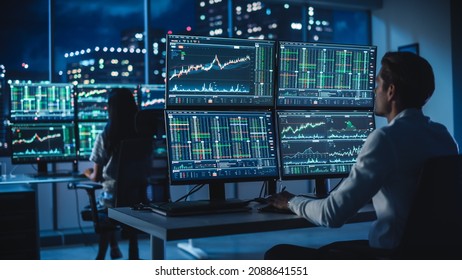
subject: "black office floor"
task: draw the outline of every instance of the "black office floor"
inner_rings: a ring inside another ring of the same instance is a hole
[[[217,237],[201,238],[192,240],[192,245],[197,248],[201,249],[204,254],[206,259],[235,260],[243,259],[254,260],[262,259],[265,251],[275,245],[282,243],[287,243],[310,247],[318,247],[331,242],[343,240],[362,239],[367,239],[369,226],[371,222],[363,222],[344,225],[343,227],[335,229],[321,228],[320,227],[269,232],[249,234],[232,235]],[[83,245],[76,245],[52,247],[45,247],[41,249],[41,259],[48,260],[90,260],[95,258],[97,251],[97,244]],[[197,258],[178,248],[178,243],[189,244],[190,240],[182,240],[167,242],[166,259],[173,260],[191,260]],[[150,242],[148,238],[139,239],[140,258],[145,259],[150,259]],[[128,253],[128,243],[125,239],[120,242],[120,248],[124,256],[122,259],[127,259]],[[109,251],[105,259],[110,259]]]

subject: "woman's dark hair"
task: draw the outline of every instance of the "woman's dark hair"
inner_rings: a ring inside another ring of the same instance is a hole
[[[111,90],[108,97],[108,121],[103,132],[103,136],[106,149],[110,155],[114,154],[117,152],[122,140],[136,137],[135,119],[138,109],[132,92],[126,88],[116,88]]]
[[[387,52],[383,57],[381,62],[382,66],[380,76],[383,80],[383,88],[387,89],[390,84],[394,84],[399,99],[404,108],[416,108],[421,109],[432,95],[435,89],[434,74],[431,66],[427,60],[413,53],[407,52]]]

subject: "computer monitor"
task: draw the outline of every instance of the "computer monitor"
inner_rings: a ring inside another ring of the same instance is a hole
[[[276,107],[281,108],[304,108],[308,107],[317,108],[372,108],[373,104],[376,70],[376,46],[360,45],[347,45],[312,43],[292,42],[280,41],[278,51],[278,86],[276,92]]]
[[[3,65],[0,65],[0,152],[0,156],[9,156],[10,152],[9,150],[8,131],[9,104],[9,97],[7,93],[6,85],[5,81],[2,76],[3,74],[1,71],[4,70]]]
[[[133,84],[92,84],[90,85],[77,85],[76,88],[77,103],[76,104],[77,115],[77,119],[83,121],[89,120],[98,121],[106,121],[108,118],[108,95],[110,91],[114,88],[126,88],[131,89],[133,93],[136,101],[138,101],[138,90],[138,86]]]
[[[329,110],[311,110],[297,111],[276,111],[279,135],[279,152],[281,168],[281,179],[317,179],[347,177],[367,137],[375,128],[374,116],[372,110],[353,110],[349,111]]]
[[[89,160],[91,154],[97,137],[104,129],[107,123],[106,121],[101,122],[83,121],[79,121],[77,125],[78,139],[79,139],[78,144],[78,160]]]
[[[10,120],[14,122],[17,121],[43,121],[66,120],[74,120],[74,98],[73,87],[71,84],[59,83],[10,83]]]
[[[167,35],[166,72],[166,108],[204,107],[270,107],[274,106],[274,81],[276,50],[274,41],[266,40],[188,36],[182,35]]]
[[[165,85],[159,84],[144,84],[140,86],[140,101],[138,102],[141,110],[148,109],[157,109],[161,110],[165,108]]]
[[[28,122],[14,123],[10,125],[11,139],[11,150],[12,148],[11,160],[13,164],[38,163],[38,173],[47,173],[47,162],[75,162],[77,158],[76,140],[75,133],[75,126],[73,121],[68,122]]]
[[[172,185],[212,183],[218,184],[228,182],[268,180],[277,178],[278,174],[276,146],[274,135],[273,113],[269,111],[201,111],[167,110],[166,117],[169,177]]]

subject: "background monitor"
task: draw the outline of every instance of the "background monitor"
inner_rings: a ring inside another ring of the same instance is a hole
[[[5,81],[2,77],[2,65],[0,65],[0,156],[9,156],[9,152],[8,128],[9,106],[9,96],[7,93],[7,89]]]
[[[70,84],[48,83],[12,83],[10,86],[10,121],[34,121],[73,120],[74,118],[74,99],[73,86]]]
[[[281,173],[281,179],[297,179],[310,178],[315,179],[321,177],[327,178],[344,177],[348,175],[367,137],[375,128],[374,116],[372,111],[362,111],[314,110],[307,111],[277,111],[277,118],[279,134]]]
[[[186,107],[215,106],[270,107],[274,106],[274,75],[276,51],[274,41],[245,39],[208,37],[173,35],[167,35],[167,63],[166,96],[167,108],[180,107]]]
[[[273,114],[269,111],[239,111],[235,112],[215,111],[183,111],[167,110],[166,114],[168,158],[170,180],[173,185],[178,184],[244,181],[267,180],[278,177],[277,159],[274,135]]]
[[[280,108],[289,107],[340,108],[372,108],[373,104],[376,70],[376,46],[346,45],[294,42],[287,42],[281,41],[279,45],[278,54],[278,85],[276,93],[276,106]]]
[[[159,84],[144,84],[140,86],[140,100],[139,102],[141,110],[150,109],[165,109],[165,85]]]
[[[133,93],[137,102],[138,89],[137,85],[129,84],[93,84],[91,85],[76,85],[77,107],[77,120],[83,120],[104,121],[108,119],[108,114],[107,110],[108,102],[108,95],[110,91],[114,88],[126,88],[130,89]]]
[[[71,162],[76,160],[77,156],[75,129],[74,122],[48,122],[44,123],[34,122],[12,123],[10,127],[11,135],[11,146],[12,152],[11,159],[13,164],[30,163],[35,163],[39,164],[39,172],[44,170],[41,170],[40,164],[45,164],[45,173],[46,171],[46,162]]]
[[[100,122],[80,121],[77,125],[78,129],[78,140],[79,138],[78,147],[78,159],[83,160],[89,160],[91,154],[97,137],[104,129],[107,123],[106,121]]]

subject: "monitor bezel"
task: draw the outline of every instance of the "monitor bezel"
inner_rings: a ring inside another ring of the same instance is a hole
[[[75,102],[76,95],[75,88],[72,84],[68,83],[51,83],[47,82],[39,83],[31,83],[23,82],[19,83],[11,82],[8,86],[8,108],[9,106],[8,115],[8,119],[12,122],[49,122],[72,121],[75,119],[76,111],[76,106]],[[51,86],[60,87],[69,87],[70,90],[71,112],[67,117],[57,116],[52,118],[48,117],[18,117],[12,116],[13,105],[12,94],[12,87],[27,87],[25,86],[32,87],[53,87]]]
[[[86,119],[81,118],[79,114],[80,109],[79,102],[79,93],[84,89],[108,89],[107,94],[114,88],[126,88],[130,89],[133,93],[138,106],[139,96],[139,88],[138,84],[122,84],[124,83],[116,84],[108,84],[100,83],[98,84],[79,84],[75,86],[74,94],[75,96],[75,118],[77,122],[82,121],[86,122],[87,121],[107,121],[108,117],[102,118],[103,117],[98,117]],[[107,104],[107,96],[106,98],[106,106]],[[107,114],[107,109],[106,112]]]
[[[348,177],[354,164],[356,163],[357,157],[355,158],[355,162],[351,164],[350,170],[347,172],[319,173],[314,173],[308,174],[308,173],[297,175],[289,175],[284,173],[283,169],[284,169],[282,148],[281,133],[280,134],[281,129],[279,113],[309,113],[313,112],[318,113],[327,113],[332,112],[349,114],[347,113],[366,113],[370,114],[372,123],[372,130],[369,134],[373,132],[376,128],[375,115],[373,109],[364,110],[360,110],[354,109],[350,110],[328,109],[330,110],[322,109],[316,109],[294,110],[280,110],[276,110],[275,115],[277,128],[277,132],[278,140],[277,138],[278,148],[279,178],[284,181],[301,180],[307,179],[310,180],[312,179],[321,180],[339,178],[344,178]],[[367,137],[363,140],[366,141]]]
[[[311,46],[319,48],[320,47],[324,47],[331,48],[335,47],[344,48],[368,48],[373,51],[373,59],[376,63],[374,65],[374,72],[371,78],[374,84],[373,88],[375,87],[375,78],[378,73],[377,64],[377,46],[370,44],[365,45],[357,44],[331,43],[305,42],[299,41],[293,41],[281,40],[277,42],[277,54],[276,65],[277,69],[275,79],[274,95],[275,103],[275,108],[282,110],[302,110],[307,108],[311,109],[328,110],[340,110],[344,109],[355,110],[364,110],[373,109],[375,102],[375,96],[374,91],[372,88],[372,101],[370,106],[349,106],[341,105],[337,106],[329,105],[287,105],[279,104],[280,84],[280,75],[281,45],[286,44],[297,45],[310,47]]]
[[[226,183],[250,182],[261,181],[267,181],[279,179],[278,150],[278,144],[275,136],[276,130],[275,118],[274,111],[269,109],[265,110],[252,111],[244,110],[235,111],[223,110],[199,110],[194,108],[194,109],[183,110],[175,109],[168,109],[164,111],[165,125],[166,127],[167,159],[168,176],[170,185],[183,185],[206,184],[218,185]],[[270,114],[272,124],[271,131],[273,135],[275,170],[273,175],[262,175],[250,177],[225,177],[213,178],[213,177],[183,180],[176,180],[172,178],[171,153],[170,142],[170,136],[168,128],[169,124],[168,117],[169,112],[196,112],[210,114],[218,113],[220,114],[224,113],[229,114],[251,114],[256,112],[264,114]]]
[[[77,137],[76,124],[74,120],[70,121],[44,121],[40,122],[36,121],[25,121],[10,123],[8,131],[9,133],[11,154],[10,157],[12,164],[44,164],[48,163],[69,162],[77,162],[78,158],[77,155],[78,141]],[[21,159],[15,156],[15,151],[14,146],[12,142],[14,141],[13,136],[13,129],[17,126],[26,125],[37,126],[41,125],[45,127],[52,125],[58,125],[62,124],[70,126],[72,128],[74,141],[74,152],[72,156],[62,157],[29,157]]]
[[[210,109],[215,110],[225,110],[230,106],[244,110],[251,108],[265,109],[268,108],[274,108],[275,104],[275,95],[277,67],[277,40],[259,39],[250,39],[236,38],[213,36],[199,36],[175,34],[166,34],[166,73],[167,77],[165,79],[165,108],[172,109],[177,109],[190,108],[194,110]],[[270,94],[271,96],[271,102],[268,104],[256,104],[252,103],[244,104],[230,103],[194,104],[174,104],[169,101],[169,87],[170,85],[168,76],[169,70],[169,59],[168,55],[171,48],[170,43],[172,38],[196,40],[217,40],[235,41],[233,42],[244,44],[248,46],[250,42],[257,43],[262,42],[273,45],[274,54],[272,57],[272,74],[271,72],[272,85]]]
[[[80,161],[89,161],[90,156],[91,156],[91,152],[90,151],[90,155],[83,155],[81,153],[81,133],[79,126],[83,124],[99,124],[103,125],[103,130],[107,123],[107,120],[89,120],[91,121],[85,120],[86,121],[81,120],[77,122],[76,123],[76,132],[77,148],[76,153],[77,151],[77,159]],[[95,136],[98,137],[98,135]],[[96,140],[96,139],[97,138],[93,139]]]
[[[164,84],[140,84],[139,87],[138,96],[139,100],[137,102],[139,105],[139,109],[142,110],[161,110],[165,109],[166,105],[166,85]],[[143,89],[144,89],[147,88],[164,91],[163,92],[164,103],[161,106],[152,105],[148,107],[143,107],[143,103],[144,93]]]

